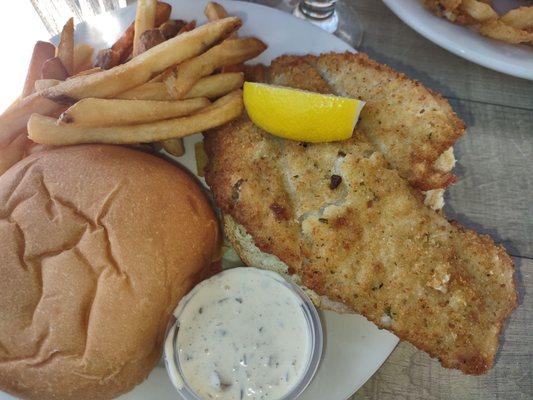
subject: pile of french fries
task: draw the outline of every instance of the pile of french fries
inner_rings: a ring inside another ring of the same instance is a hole
[[[170,19],[171,5],[153,0],[138,0],[136,19],[112,46],[99,52],[94,66],[92,60],[94,50],[86,44],[75,44],[73,19],[69,20],[63,29],[58,47],[41,41],[36,44],[21,97],[0,116],[0,174],[37,144],[49,146],[91,143],[133,144],[150,143],[175,155],[183,155],[183,137],[222,125],[240,116],[243,110],[242,87],[244,80],[242,64],[266,50],[266,44],[255,38],[237,38],[236,31],[242,26],[239,18],[229,16],[223,6],[210,2],[204,10],[209,22],[196,28],[196,22]]]
[[[516,44],[522,43],[527,44],[533,44],[533,6],[524,6],[513,9],[503,15],[499,15],[491,5],[491,0],[423,0],[426,6],[436,14],[445,18],[457,24],[470,26],[481,34],[488,37],[509,43]]]

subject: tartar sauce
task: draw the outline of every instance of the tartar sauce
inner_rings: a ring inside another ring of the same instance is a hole
[[[273,400],[282,398],[303,378],[310,359],[311,347],[310,329],[303,310],[301,298],[289,288],[277,274],[252,268],[235,268],[223,272],[199,284],[182,300],[175,313],[179,326],[177,337],[172,345],[177,354],[183,380],[202,399],[226,399],[230,400],[255,399]],[[174,376],[175,385],[183,385],[182,378]]]

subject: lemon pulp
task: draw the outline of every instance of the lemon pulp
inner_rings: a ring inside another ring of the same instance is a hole
[[[351,137],[363,106],[365,102],[361,100],[311,92],[290,88],[258,83],[244,82],[243,98],[246,110],[252,122],[264,130],[276,136],[297,141],[312,142],[326,142],[344,140]]]

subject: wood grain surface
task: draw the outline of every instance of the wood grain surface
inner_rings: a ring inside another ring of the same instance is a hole
[[[440,92],[450,101],[454,109],[468,125],[467,135],[459,141],[455,148],[458,164],[455,171],[461,180],[447,191],[445,213],[451,218],[482,233],[490,234],[496,242],[504,245],[515,261],[517,285],[520,295],[519,306],[505,328],[494,368],[486,375],[478,377],[464,375],[459,372],[445,369],[423,352],[406,343],[401,343],[378,371],[350,400],[498,400],[502,399],[517,400],[533,399],[533,82],[511,77],[482,67],[449,53],[413,31],[377,0],[339,0],[338,9],[342,13],[345,8],[350,8],[358,13],[366,31],[361,49],[375,59],[409,75],[430,88]],[[282,0],[254,0],[253,2],[280,8]]]

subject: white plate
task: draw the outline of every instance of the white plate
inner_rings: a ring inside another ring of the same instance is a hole
[[[527,79],[533,80],[533,46],[525,45],[513,45],[487,38],[468,28],[454,24],[447,20],[436,16],[424,8],[421,0],[382,0],[386,5],[401,19],[413,29],[423,36],[445,49],[457,55],[480,65],[510,75]],[[496,9],[509,7],[509,0],[494,1]],[[518,5],[519,1],[512,1]]]
[[[355,315],[340,315],[330,312],[325,312],[321,314],[325,335],[325,349],[322,362],[315,378],[302,397],[302,400],[343,400],[349,397],[371,377],[392,351],[398,342],[398,338],[389,332],[381,330],[361,316]],[[267,43],[270,48],[256,60],[267,63],[279,55],[290,53],[298,54],[353,50],[339,39],[305,22],[277,10],[249,3],[220,0],[230,13],[243,19],[244,25],[239,34],[244,36],[255,35]],[[97,48],[108,47],[133,20],[135,9],[130,6],[112,14],[102,15],[76,27],[76,40],[91,43]],[[122,400],[145,400],[149,399],[166,400],[176,400],[176,393],[167,376],[163,364],[159,363],[146,381],[127,394],[122,396]],[[173,17],[189,20],[195,19],[200,23],[204,23],[203,9],[207,1],[187,0],[165,0],[173,5]],[[194,143],[201,140],[201,135],[196,135],[185,139],[186,155],[177,159],[192,171],[196,171],[196,163],[194,157]],[[0,392],[0,400],[14,399]]]

